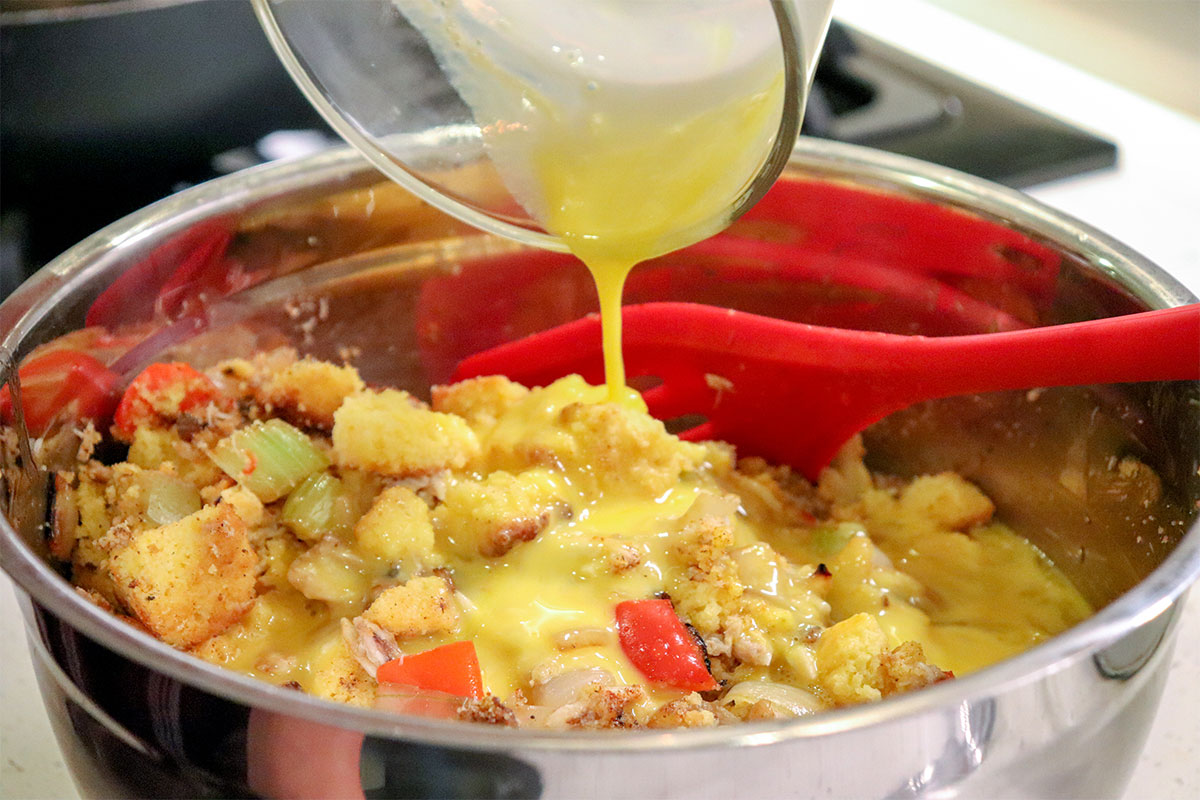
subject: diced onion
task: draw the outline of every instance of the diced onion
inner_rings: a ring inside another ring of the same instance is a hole
[[[156,525],[166,525],[177,521],[199,510],[202,504],[200,493],[193,485],[179,478],[160,472],[148,471],[141,474],[146,500],[146,516]]]
[[[313,600],[321,600],[336,606],[351,608],[361,603],[370,586],[371,579],[365,570],[362,558],[349,546],[335,537],[326,537],[293,560],[288,568],[287,581],[306,597]]]
[[[801,716],[823,709],[823,703],[815,695],[801,688],[775,682],[750,680],[738,683],[731,687],[722,698],[722,702],[727,703],[752,705],[765,699],[782,712],[795,716]]]
[[[535,705],[547,706],[551,708],[556,708],[575,701],[586,688],[593,685],[610,686],[614,681],[613,676],[606,670],[595,667],[567,671],[556,675],[543,683],[534,685],[531,689],[531,699]]]
[[[700,491],[694,501],[682,518],[684,524],[706,517],[716,517],[724,519],[732,518],[737,512],[739,507],[739,500],[736,495],[728,494],[718,494],[708,491]]]
[[[615,635],[612,630],[602,627],[581,627],[564,630],[553,635],[553,642],[556,648],[563,651],[585,647],[602,646],[615,641]]]

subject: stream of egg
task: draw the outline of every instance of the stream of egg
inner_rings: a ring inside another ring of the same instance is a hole
[[[732,222],[730,215],[771,152],[783,109],[783,59],[774,14],[762,0],[730,0],[671,4],[600,0],[577,5],[533,0],[498,0],[447,6],[427,0],[394,0],[399,10],[423,33],[445,74],[479,123],[486,152],[514,199],[587,266],[595,281],[601,314],[605,373],[610,400],[623,402],[627,397],[621,347],[621,298],[626,277],[636,264],[708,238]]]
[[[543,222],[549,231],[561,237],[590,270],[599,296],[606,382],[611,401],[624,397],[625,378],[621,347],[621,303],[625,279],[636,264],[691,244],[716,233],[730,222],[728,212],[769,151],[778,124],[784,79],[779,73],[764,85],[748,87],[746,92],[696,116],[663,127],[658,116],[637,108],[603,109],[604,89],[592,90],[600,105],[583,125],[561,125],[552,109],[538,112],[546,122],[532,167],[544,203]]]

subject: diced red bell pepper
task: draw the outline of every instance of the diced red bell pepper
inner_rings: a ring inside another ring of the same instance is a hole
[[[689,691],[709,691],[719,687],[706,665],[704,654],[694,635],[679,618],[668,599],[644,599],[620,602],[615,609],[619,640],[625,653],[637,669],[649,680]]]
[[[114,416],[114,426],[119,436],[131,439],[138,425],[159,417],[173,417],[199,409],[211,402],[223,400],[221,392],[210,378],[184,362],[151,364],[131,382],[121,399]]]
[[[462,697],[482,698],[484,693],[480,667],[474,644],[469,641],[458,641],[416,654],[402,656],[385,663],[377,669],[377,680],[381,683],[392,683],[410,685],[424,690],[435,691]]]
[[[98,421],[107,418],[114,407],[117,376],[93,356],[73,350],[51,350],[28,361],[18,369],[25,422],[30,433],[36,436],[46,432],[51,422],[60,417]],[[0,391],[0,413],[7,422],[13,419],[11,389],[6,385]]]

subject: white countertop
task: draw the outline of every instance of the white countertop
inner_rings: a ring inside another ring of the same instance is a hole
[[[1084,73],[917,0],[838,0],[838,16],[855,26],[978,81],[1113,139],[1122,150],[1118,169],[1037,187],[1029,194],[1125,241],[1176,276],[1195,293],[1200,295],[1200,123]],[[0,574],[0,689],[0,798],[72,798],[77,796],[52,735],[36,686],[11,582]],[[1200,695],[1200,592],[1192,592],[1185,608],[1164,701],[1125,797],[1188,800],[1200,794],[1200,725],[1195,721]]]

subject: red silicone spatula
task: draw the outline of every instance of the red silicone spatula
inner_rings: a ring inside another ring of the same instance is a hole
[[[624,354],[628,376],[657,375],[663,382],[644,394],[651,413],[663,420],[696,413],[708,420],[682,434],[690,440],[721,439],[736,444],[740,455],[759,455],[772,462],[789,464],[813,479],[847,439],[892,412],[926,399],[998,390],[1143,381],[1200,379],[1200,304],[1077,323],[988,334],[931,338],[818,327],[708,306],[682,303],[654,303],[624,308]],[[527,385],[543,385],[573,371],[596,383],[603,379],[599,318],[591,316],[468,357],[459,366],[454,379],[500,373]]]

